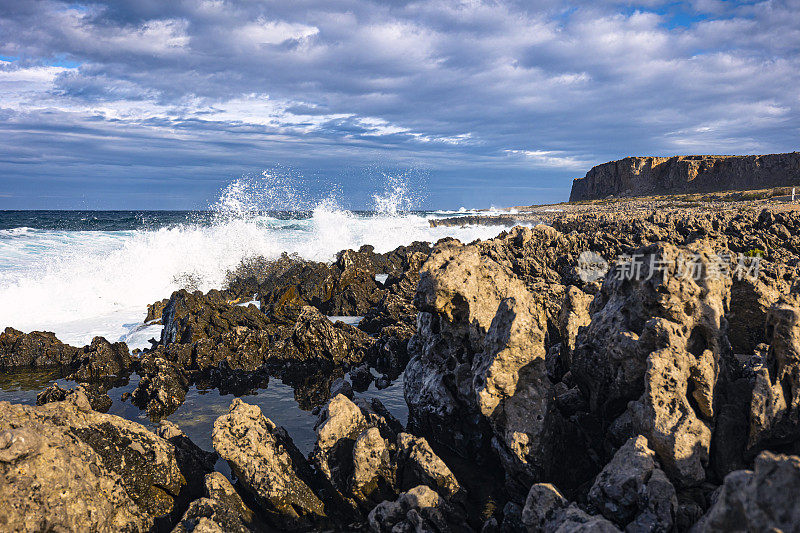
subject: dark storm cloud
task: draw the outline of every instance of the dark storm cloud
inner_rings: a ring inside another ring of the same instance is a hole
[[[701,0],[679,4],[672,2],[445,1],[383,2],[361,0],[239,1],[221,0],[68,2],[0,0],[0,57],[15,58],[0,64],[0,128],[6,141],[0,149],[0,179],[17,187],[12,201],[35,200],[36,189],[25,185],[54,175],[84,196],[124,183],[164,180],[160,188],[185,187],[187,169],[201,169],[195,179],[219,183],[246,172],[284,163],[331,177],[340,172],[347,193],[349,170],[374,164],[419,167],[429,172],[432,204],[521,203],[513,185],[550,190],[527,201],[558,200],[567,195],[570,177],[580,176],[592,164],[632,154],[777,152],[797,149],[800,66],[800,1],[732,2]],[[204,189],[177,196],[198,203],[210,192]]]

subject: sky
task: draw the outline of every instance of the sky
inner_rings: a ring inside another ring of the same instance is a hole
[[[632,155],[725,154],[777,153],[800,150],[800,0],[748,2],[714,0],[625,2],[388,0],[123,0],[64,2],[53,0],[0,0],[0,209],[194,209],[207,207],[232,180],[266,174],[286,182],[308,200],[334,194],[345,207],[370,208],[372,196],[390,182],[405,181],[424,209],[523,205],[567,200],[572,180],[596,164]]]

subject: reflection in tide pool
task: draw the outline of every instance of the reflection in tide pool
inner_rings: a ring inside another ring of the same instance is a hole
[[[317,418],[310,410],[301,409],[292,387],[275,378],[270,378],[268,386],[241,397],[246,403],[258,405],[265,416],[286,429],[301,452],[307,455],[312,449],[315,441],[314,425]],[[232,394],[221,394],[218,389],[204,390],[192,386],[187,393],[185,402],[166,419],[178,425],[194,443],[206,450],[213,450],[211,435],[214,421],[227,412],[231,402],[236,397]],[[64,388],[74,388],[76,383],[59,377],[59,370],[46,371],[31,371],[0,373],[0,401],[35,405],[37,394],[54,382]],[[158,424],[149,419],[146,412],[139,409],[128,401],[124,403],[120,398],[124,392],[133,392],[140,378],[132,373],[126,384],[110,389],[109,394],[113,402],[108,413],[139,423],[153,430]],[[402,375],[387,388],[378,391],[373,384],[363,393],[355,393],[357,397],[378,398],[401,423],[406,424],[408,412],[403,393],[403,377]],[[218,463],[217,468],[224,473],[229,474],[226,465]]]

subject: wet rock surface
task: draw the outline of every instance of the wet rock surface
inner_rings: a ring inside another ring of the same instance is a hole
[[[8,326],[0,335],[0,367],[7,369],[30,367],[68,367],[73,364],[80,349],[59,342],[53,333],[45,332],[33,332],[25,334]]]
[[[90,344],[82,348],[78,348],[62,343],[50,332],[38,332],[24,333],[9,327],[0,334],[0,369],[47,368],[60,368],[67,372],[73,370],[71,379],[81,382],[97,382],[123,374],[131,369],[133,362],[126,344],[121,342],[111,343],[101,337],[95,337]]]
[[[363,366],[365,374],[354,382],[372,381],[368,367],[379,369],[390,381],[402,372],[408,359],[406,344],[415,331],[415,308],[412,303],[419,268],[430,250],[427,244],[416,243],[385,254],[377,254],[369,247],[341,252],[333,264],[310,262],[286,255],[274,261],[254,260],[232,272],[229,287],[223,291],[213,290],[206,293],[178,290],[165,302],[155,302],[150,309],[160,309],[164,329],[157,345],[143,353],[136,366],[142,380],[133,400],[153,417],[167,416],[181,404],[189,386],[194,383],[242,394],[261,385],[270,374],[290,382],[298,382],[311,373]],[[364,326],[355,327],[342,322],[329,320],[327,316],[365,316]],[[376,274],[388,275],[385,284],[376,281]],[[316,405],[328,400],[324,393]]]
[[[164,322],[163,334],[151,349],[131,354],[125,345],[98,338],[84,348],[69,347],[48,333],[7,330],[0,335],[0,368],[54,368],[79,383],[69,389],[55,383],[38,394],[38,407],[0,403],[0,528],[28,530],[227,531],[712,531],[797,530],[793,497],[800,482],[800,284],[800,221],[793,210],[749,204],[722,212],[696,208],[653,209],[642,203],[635,212],[599,211],[553,215],[549,224],[515,228],[493,239],[466,244],[447,238],[432,247],[419,243],[380,255],[369,247],[342,251],[330,265],[284,256],[274,261],[254,260],[232,272],[226,288],[205,293],[180,291],[150,307],[147,320]],[[237,397],[213,425],[213,452],[200,449],[177,426],[163,420],[154,431],[99,411],[109,408],[108,388],[131,372],[140,376],[130,400],[157,421],[178,409],[193,385],[242,396],[277,378],[293,388],[297,405],[318,415],[313,449],[305,456],[269,413]],[[403,426],[380,401],[363,391],[388,386],[401,374],[410,419]],[[364,316],[357,327],[327,318],[335,315]],[[230,467],[230,480],[214,470],[217,457]]]

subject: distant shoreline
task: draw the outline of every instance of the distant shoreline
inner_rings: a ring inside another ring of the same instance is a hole
[[[431,227],[446,226],[489,225],[504,225],[510,227],[520,224],[539,223],[549,223],[554,218],[561,215],[573,215],[590,212],[622,211],[634,213],[661,207],[707,208],[724,209],[773,205],[777,203],[792,204],[792,187],[776,187],[778,188],[737,191],[724,191],[713,193],[702,193],[622,198],[609,198],[605,199],[511,207],[496,210],[508,212],[489,215],[472,215],[448,217],[429,221]]]

